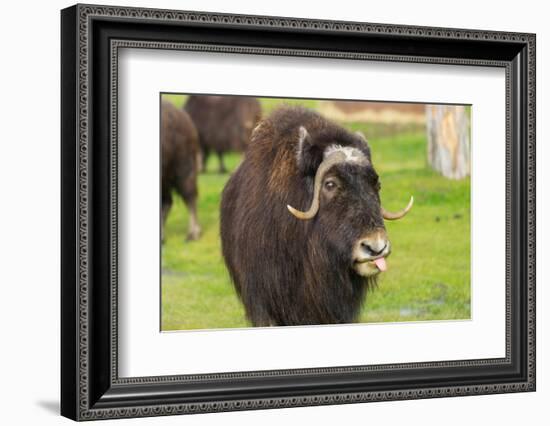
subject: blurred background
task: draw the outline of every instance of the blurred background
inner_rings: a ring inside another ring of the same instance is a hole
[[[385,322],[470,319],[470,107],[458,105],[433,105],[406,103],[333,101],[301,99],[257,98],[263,117],[282,104],[301,105],[315,110],[352,131],[361,131],[369,141],[373,162],[382,182],[381,199],[387,210],[400,210],[412,194],[415,198],[415,204],[410,214],[402,221],[387,221],[386,225],[392,244],[392,254],[388,259],[388,271],[380,275],[378,288],[368,294],[359,322]],[[250,327],[228,276],[221,253],[219,233],[219,207],[222,190],[231,173],[239,164],[243,155],[239,147],[234,146],[222,155],[226,172],[220,172],[219,156],[210,154],[198,178],[198,220],[202,229],[201,237],[194,241],[185,241],[189,213],[181,199],[174,193],[174,204],[166,222],[162,250],[161,327],[162,331],[196,329]],[[162,99],[181,109],[189,99],[187,95],[163,94]]]

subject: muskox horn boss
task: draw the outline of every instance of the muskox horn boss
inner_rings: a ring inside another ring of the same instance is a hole
[[[347,161],[348,157],[341,151],[336,151],[327,157],[319,166],[315,174],[313,198],[310,208],[305,212],[300,211],[289,205],[287,205],[288,210],[297,218],[303,220],[308,220],[314,218],[319,209],[319,202],[321,186],[325,174],[333,165]],[[397,220],[403,218],[411,209],[415,198],[411,196],[409,203],[404,209],[398,212],[390,212],[381,207],[381,211],[382,215],[385,220]]]

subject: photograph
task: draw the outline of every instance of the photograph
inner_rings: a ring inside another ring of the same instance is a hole
[[[258,327],[311,326],[364,323],[471,320],[471,169],[471,105],[267,97],[218,94],[160,93],[159,143],[161,166],[159,212],[161,248],[161,331],[206,330]]]

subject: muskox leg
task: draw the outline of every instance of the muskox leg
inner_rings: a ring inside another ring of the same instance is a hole
[[[187,237],[187,241],[198,239],[201,233],[201,229],[198,222],[197,213],[196,196],[189,199],[184,199],[189,212],[189,229]]]
[[[219,161],[219,172],[220,174],[224,174],[227,173],[227,170],[224,163],[223,154],[222,152],[218,152],[217,154]]]
[[[197,176],[195,171],[186,175],[181,175],[176,178],[176,190],[184,202],[189,212],[189,226],[188,230],[187,241],[199,239],[201,231],[197,216],[197,200],[198,196],[197,183]]]
[[[253,298],[251,294],[250,296],[244,298],[243,302],[248,320],[249,320],[254,327],[268,327],[276,325],[275,321],[271,317],[268,313],[266,309]]]
[[[161,236],[161,240],[164,244],[164,230],[166,221],[170,210],[172,205],[172,196],[170,190],[164,190],[162,194],[162,217]]]
[[[201,146],[202,154],[202,172],[206,173],[207,167],[207,162],[210,152],[208,148],[203,146],[202,148]]]

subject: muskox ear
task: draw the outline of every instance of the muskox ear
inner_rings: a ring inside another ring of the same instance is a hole
[[[371,157],[370,152],[370,147],[367,139],[363,132],[359,131],[357,131],[356,130],[355,135],[359,137],[359,138],[363,143],[366,148],[367,157],[368,157],[370,161]]]
[[[355,134],[366,143],[368,143],[368,142],[363,132],[361,131],[356,131]]]
[[[313,140],[304,126],[300,126],[298,134],[298,140],[296,157],[298,168],[304,175],[310,174],[314,175],[323,158],[323,153],[321,149],[315,145]]]
[[[310,140],[309,134],[307,130],[304,126],[300,126],[299,128],[299,132],[297,150],[297,161],[300,162],[303,155],[304,143],[309,143],[309,138]]]

